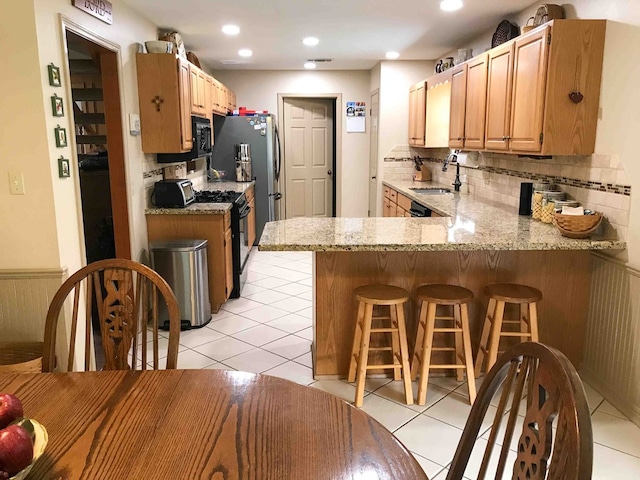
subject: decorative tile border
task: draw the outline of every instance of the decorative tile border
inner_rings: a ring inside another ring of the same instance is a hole
[[[143,173],[143,178],[151,178],[158,175],[162,175],[162,169],[158,169],[149,171]]]
[[[622,195],[627,196],[631,195],[631,185],[623,185],[582,180],[578,179],[533,173],[507,169],[499,167],[481,165],[477,167],[470,167],[463,165],[459,165],[463,168],[472,168],[475,170],[486,171],[490,173],[494,173],[538,181],[558,184],[587,189]],[[406,157],[402,158],[385,158],[384,162],[392,162],[413,161],[413,158]],[[419,157],[420,160],[435,163],[443,163],[442,159],[426,157]]]

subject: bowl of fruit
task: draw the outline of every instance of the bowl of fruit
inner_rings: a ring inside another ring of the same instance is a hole
[[[23,406],[19,399],[14,395],[0,392],[0,480],[23,480],[28,474],[37,460],[44,452],[48,439],[47,431],[41,424],[32,419],[24,418]]]

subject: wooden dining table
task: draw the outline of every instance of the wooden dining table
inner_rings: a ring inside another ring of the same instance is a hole
[[[199,479],[228,480],[235,479],[276,480],[347,479],[427,479],[421,467],[401,443],[385,428],[364,412],[325,392],[275,377],[242,372],[217,370],[160,370],[156,371],[112,371],[77,373],[0,374],[0,392],[14,394],[22,400],[26,417],[35,419],[47,428],[49,439],[44,455],[37,460],[28,478],[41,480],[100,479]]]

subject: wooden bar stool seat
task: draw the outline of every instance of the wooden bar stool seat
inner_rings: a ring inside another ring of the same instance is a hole
[[[354,294],[358,302],[358,311],[348,379],[349,383],[356,381],[355,406],[361,407],[363,403],[364,391],[367,370],[394,369],[394,380],[403,380],[407,405],[413,404],[413,396],[410,375],[404,309],[404,303],[409,300],[409,294],[405,289],[390,285],[365,285],[355,289]],[[391,353],[392,363],[378,364],[368,364],[369,353],[373,351],[387,351]],[[391,334],[391,346],[370,347],[371,337],[373,333]],[[389,316],[373,316],[373,306],[389,306]],[[379,326],[373,327],[373,319],[381,323],[387,321],[386,326]]]
[[[439,284],[420,286],[416,291],[416,297],[421,301],[420,315],[414,352],[411,365],[412,380],[416,379],[419,373],[418,394],[417,405],[424,405],[426,400],[429,372],[432,368],[456,370],[456,378],[460,381],[464,380],[463,371],[466,370],[470,402],[472,405],[476,396],[476,391],[468,315],[468,304],[473,298],[473,293],[469,290],[460,286]],[[433,338],[435,333],[443,333],[454,334],[455,347],[433,347]],[[455,361],[449,364],[431,364],[431,356],[433,351],[448,351],[454,353]],[[438,316],[436,311],[438,305],[453,307],[452,316]],[[436,327],[436,320],[448,322],[448,326]]]
[[[521,342],[528,341],[539,342],[537,304],[542,298],[541,290],[525,285],[506,283],[487,285],[483,291],[489,297],[489,301],[476,359],[476,376],[480,375],[485,359],[487,373],[496,362],[499,352],[500,337],[519,337]],[[514,304],[519,305],[519,316],[517,320],[504,318],[505,304]],[[502,331],[504,325],[519,325],[519,331],[509,330]]]

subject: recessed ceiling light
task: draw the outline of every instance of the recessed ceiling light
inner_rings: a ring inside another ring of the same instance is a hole
[[[390,51],[386,53],[385,56],[387,59],[396,59],[400,56],[398,52],[392,51]]]
[[[463,7],[463,1],[461,0],[442,0],[440,3],[440,8],[444,11],[454,11],[458,10]]]
[[[251,57],[253,53],[252,50],[248,49],[242,49],[238,51],[238,54],[243,57]]]
[[[229,24],[222,27],[222,32],[228,35],[236,35],[240,32],[240,28],[238,26]]]
[[[303,39],[304,46],[305,45],[310,46],[314,46],[318,45],[319,41],[319,39],[315,37],[307,37]]]
[[[317,65],[316,64],[316,63],[312,61],[309,61],[305,63],[304,66],[305,69],[315,69]]]

